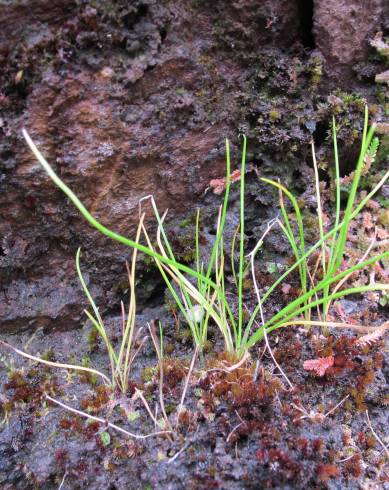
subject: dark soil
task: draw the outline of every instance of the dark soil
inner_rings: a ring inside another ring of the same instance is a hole
[[[6,418],[0,436],[2,489],[57,488],[84,488],[195,488],[384,488],[388,481],[385,466],[385,454],[368,426],[365,411],[368,410],[375,430],[385,440],[387,395],[385,389],[388,372],[383,340],[371,347],[357,348],[354,337],[347,335],[322,335],[319,331],[292,329],[270,337],[274,354],[294,386],[292,391],[275,368],[263,345],[253,350],[253,359],[231,373],[221,370],[229,365],[223,355],[206,354],[204,365],[197,363],[185,401],[185,409],[177,420],[177,410],[193,349],[185,336],[176,332],[172,320],[160,310],[146,311],[138,320],[139,326],[158,314],[164,324],[165,350],[171,352],[164,362],[164,403],[175,430],[173,441],[164,435],[138,441],[106,428],[103,424],[88,421],[48,402],[45,393],[75,408],[85,410],[138,434],[152,433],[156,428],[141,402],[133,397],[135,387],[142,390],[153,411],[159,400],[159,377],[155,353],[150,338],[133,366],[130,389],[126,397],[112,392],[95,379],[32,365],[19,357],[4,356],[7,368],[1,370],[3,414]],[[73,361],[87,363],[98,369],[106,370],[107,362],[104,347],[92,341],[87,327],[81,330],[48,335],[38,332],[32,340],[26,335],[18,337],[18,346],[29,342],[28,351],[61,362]],[[303,360],[326,356],[334,354],[334,365],[322,378],[309,373],[302,368]],[[126,420],[125,409],[140,416],[130,423]],[[112,332],[119,330],[121,318],[112,319]],[[105,446],[101,434],[107,431],[111,434],[109,444]],[[343,404],[327,417],[322,417],[343,400]],[[358,304],[350,301],[346,307],[352,310]],[[364,309],[363,314],[369,316],[373,313]]]
[[[52,361],[83,364],[109,374],[106,352],[82,314],[85,300],[77,280],[73,256],[81,245],[84,268],[97,304],[109,324],[111,339],[118,341],[121,329],[120,305],[128,289],[124,264],[131,252],[92,231],[36,164],[20,135],[24,125],[50,162],[98,219],[120,233],[133,238],[137,223],[139,199],[153,193],[161,211],[169,207],[168,232],[176,253],[188,265],[194,258],[194,218],[197,207],[202,208],[202,237],[205,253],[215,236],[215,218],[220,199],[208,188],[211,180],[225,175],[224,137],[232,139],[233,167],[239,167],[239,131],[248,137],[246,248],[249,252],[278,211],[277,196],[257,175],[280,180],[300,197],[310,242],[317,238],[316,208],[309,140],[315,141],[328,214],[331,210],[332,170],[330,120],[337,116],[342,177],[352,172],[358,153],[365,101],[369,102],[371,119],[381,123],[381,133],[387,133],[388,96],[386,84],[375,84],[375,75],[387,70],[386,60],[368,43],[379,31],[389,34],[389,8],[386,2],[332,1],[268,0],[108,0],[0,0],[0,340]],[[154,413],[160,402],[158,360],[149,337],[132,366],[130,386],[126,397],[105,387],[98,378],[48,368],[27,360],[1,346],[0,385],[0,487],[6,489],[221,489],[298,488],[374,489],[389,488],[387,455],[367,424],[367,411],[375,431],[387,447],[388,361],[384,338],[363,347],[356,345],[356,334],[346,330],[323,331],[295,327],[269,335],[272,352],[294,386],[293,390],[280,375],[263,343],[252,349],[251,358],[231,372],[227,369],[237,361],[224,354],[219,332],[211,329],[207,351],[197,360],[180,417],[177,411],[194,349],[185,322],[178,325],[163,283],[152,263],[140,255],[137,279],[138,310],[137,327],[146,330],[147,322],[159,319],[163,326],[165,348],[163,398],[174,433],[137,440],[73,414],[47,400],[46,395],[141,435],[159,430],[136,394],[140,389]],[[387,240],[389,191],[387,185],[350,231],[347,256],[352,258],[366,249],[375,227],[381,228],[379,240]],[[376,325],[388,320],[388,301],[369,295],[340,301],[331,313],[335,320]],[[266,238],[256,273],[262,292],[291,257],[285,240],[276,231]],[[371,189],[387,167],[388,135],[382,134],[381,147],[372,171],[361,180],[362,190]],[[293,276],[284,290],[276,290],[264,313],[269,316],[300,292]],[[236,185],[232,189],[225,241],[229,245],[237,225],[238,195]],[[322,377],[303,369],[304,361],[333,355],[335,361]],[[387,263],[374,270],[379,281],[387,280]],[[248,280],[245,301],[250,309],[255,300]],[[148,227],[153,228],[152,213],[147,213]],[[357,280],[368,280],[369,270]]]

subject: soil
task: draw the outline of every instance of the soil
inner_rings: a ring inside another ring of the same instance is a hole
[[[75,273],[75,251],[81,246],[83,270],[116,346],[121,332],[120,300],[126,301],[128,289],[125,266],[132,252],[91,230],[32,157],[20,133],[24,126],[52,165],[99,220],[120,233],[133,238],[137,224],[139,199],[152,193],[161,211],[168,208],[167,229],[176,253],[188,265],[194,259],[194,221],[197,208],[201,208],[204,254],[214,241],[216,213],[222,199],[212,191],[211,180],[225,176],[225,137],[232,141],[233,169],[239,166],[241,140],[237,135],[244,132],[248,139],[248,164],[246,194],[246,248],[249,252],[279,209],[276,193],[257,176],[279,179],[299,196],[307,222],[308,242],[317,238],[316,207],[310,141],[314,138],[328,213],[331,209],[331,118],[336,115],[342,177],[351,173],[358,153],[365,101],[369,103],[371,119],[380,123],[382,144],[371,172],[361,180],[362,190],[371,189],[387,167],[388,136],[387,129],[388,97],[386,83],[375,83],[376,75],[387,70],[387,61],[369,42],[380,32],[389,35],[389,7],[386,2],[271,0],[150,0],[116,1],[0,0],[0,312],[1,340],[51,361],[83,364],[108,374],[107,352],[82,314],[86,302]],[[137,276],[137,326],[147,336],[147,322],[161,320],[164,338],[163,399],[173,432],[144,439],[131,438],[101,423],[78,416],[47,400],[46,395],[140,435],[160,431],[137,394],[142,391],[154,417],[160,422],[160,369],[153,344],[148,336],[132,366],[127,395],[108,389],[98,377],[44,367],[1,347],[0,387],[0,487],[6,489],[199,489],[282,488],[379,489],[389,487],[387,454],[372,431],[387,445],[388,357],[384,339],[360,346],[353,331],[292,328],[271,333],[269,340],[273,354],[294,387],[281,376],[264,344],[257,344],[246,361],[231,371],[237,360],[225,354],[217,328],[211,329],[206,352],[196,359],[181,413],[178,409],[194,351],[187,326],[172,308],[159,273],[151,262],[140,255]],[[353,228],[348,238],[348,258],[365,250],[376,226],[387,239],[389,191],[386,185]],[[331,312],[335,320],[378,325],[388,320],[388,301],[383,297],[369,295],[340,301]],[[263,292],[290,258],[287,243],[278,231],[267,235],[256,273]],[[299,293],[296,277],[291,277],[285,289],[277,289],[266,307],[265,316],[273,313]],[[238,186],[232,188],[225,240],[228,250],[238,223]],[[321,375],[303,368],[304,361],[333,356],[333,364]],[[252,288],[247,287],[245,302],[250,310],[254,303]],[[379,280],[387,280],[384,263],[374,272]],[[156,229],[151,211],[147,213],[147,227]]]

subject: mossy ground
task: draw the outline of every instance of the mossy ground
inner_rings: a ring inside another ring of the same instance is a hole
[[[146,434],[155,431],[155,426],[139,399],[134,401],[135,388],[141,390],[153,411],[159,400],[159,370],[150,340],[135,362],[128,393],[124,396],[101,385],[93,378],[40,367],[18,358],[5,356],[10,367],[1,369],[3,422],[0,434],[2,452],[0,477],[3,488],[57,488],[63,479],[67,488],[194,488],[357,488],[359,481],[370,482],[373,488],[384,488],[386,479],[385,454],[366,423],[367,409],[375,429],[385,441],[386,412],[385,377],[387,362],[383,339],[370,347],[357,347],[354,336],[343,333],[323,336],[319,330],[291,329],[272,336],[270,342],[275,356],[295,387],[291,390],[277,371],[262,345],[253,351],[251,359],[230,373],[227,368],[236,361],[225,354],[207,354],[203,366],[198,361],[191,377],[183,411],[177,413],[192,352],[190,343],[177,340],[172,323],[166,330],[165,342],[174,344],[174,354],[165,360],[163,394],[166,411],[174,429],[174,437],[161,436],[144,440],[135,440],[107,428],[104,424],[84,419],[48,402],[45,393],[73,407],[104,418],[135,433]],[[37,335],[28,348],[32,352],[54,349],[56,360],[66,360],[66,350],[59,348],[68,343],[75,346],[73,357],[78,360],[88,356],[93,367],[105,369],[105,352],[101,344],[91,354],[84,330],[47,335]],[[334,364],[322,378],[309,373],[302,368],[303,360],[334,355]],[[367,302],[359,314],[371,316],[371,306]],[[327,417],[322,417],[343,399],[343,404]],[[352,301],[348,309],[358,306]],[[23,337],[11,341],[21,343]]]
[[[79,1],[54,3],[46,10],[43,2],[31,2],[35,18],[23,13],[28,2],[22,1],[11,18],[21,18],[1,50],[0,96],[1,124],[0,161],[2,236],[0,260],[5,328],[19,333],[1,336],[14,345],[50,360],[78,363],[107,371],[106,349],[88,326],[80,328],[81,292],[77,290],[73,259],[76,248],[82,244],[95,284],[102,287],[95,296],[109,319],[111,339],[119,339],[121,324],[118,307],[127,287],[123,272],[128,253],[88,233],[73,209],[36,173],[19,173],[21,161],[27,162],[19,137],[21,122],[39,123],[35,129],[66,177],[88,200],[95,193],[94,180],[129,139],[131,148],[120,162],[123,178],[102,210],[128,233],[128,214],[111,214],[127,202],[126,185],[131,181],[131,196],[137,183],[132,176],[138,167],[152,164],[159,189],[169,188],[166,195],[179,210],[168,226],[181,261],[193,261],[193,202],[202,206],[202,246],[205,251],[214,238],[216,210],[219,200],[209,191],[203,174],[215,179],[224,162],[223,138],[229,136],[235,144],[241,131],[249,137],[248,158],[252,170],[247,176],[246,247],[249,252],[278,210],[276,194],[267,185],[258,183],[257,174],[281,180],[298,195],[308,224],[307,240],[317,235],[310,141],[314,137],[327,207],[332,203],[333,178],[330,123],[333,113],[337,118],[342,177],[352,170],[359,147],[364,101],[368,99],[372,117],[383,122],[389,111],[386,86],[373,83],[375,74],[384,70],[384,62],[372,48],[370,59],[355,66],[357,88],[326,90],[331,78],[319,53],[304,44],[296,19],[273,15],[273,2],[233,2],[194,0]],[[353,333],[291,328],[268,336],[273,353],[295,387],[290,391],[262,344],[253,349],[249,361],[230,373],[226,368],[236,361],[225,356],[218,332],[211,328],[204,358],[197,360],[185,400],[185,410],[176,416],[193,351],[190,331],[179,318],[151,262],[143,259],[137,281],[140,303],[137,325],[143,328],[150,319],[160,319],[164,328],[165,353],[163,394],[166,411],[175,428],[174,439],[162,436],[138,441],[111,431],[103,424],[78,417],[46,401],[46,394],[140,434],[152,433],[156,427],[139,399],[133,399],[136,388],[142,391],[153,412],[159,401],[159,366],[150,339],[135,360],[126,397],[103,387],[97,377],[44,368],[2,350],[0,372],[0,486],[6,490],[55,489],[234,489],[283,488],[379,489],[389,485],[385,454],[366,423],[366,409],[377,433],[386,443],[388,357],[383,338],[371,346],[357,347]],[[387,232],[389,193],[385,186],[375,202],[353,225],[349,239],[348,258],[358,258],[367,246],[366,237],[377,227]],[[340,302],[333,314],[335,319],[377,324],[387,320],[389,299],[372,295]],[[260,288],[267,288],[290,259],[285,241],[278,232],[267,235],[256,275]],[[89,156],[99,155],[89,188],[83,174],[84,156],[77,162],[79,135],[90,134]],[[264,313],[269,316],[300,292],[294,276],[283,289],[276,290]],[[371,188],[387,166],[388,135],[383,139],[374,170],[362,178],[362,188]],[[320,378],[302,369],[304,360],[334,355],[334,365]],[[229,244],[236,228],[237,193],[233,188],[225,241]],[[215,134],[209,153],[198,146],[213,130]],[[92,123],[76,106],[89,101]],[[249,304],[254,300],[247,277],[244,300]],[[383,280],[388,264],[373,272]],[[104,137],[89,131],[102,123]],[[343,404],[327,417],[323,416],[343,400]],[[111,114],[105,121],[102,106]],[[96,97],[96,79],[102,92]],[[362,274],[356,280],[366,281],[368,274]],[[347,198],[347,181],[341,195]],[[132,130],[121,133],[122,124]],[[106,140],[107,133],[117,147]]]

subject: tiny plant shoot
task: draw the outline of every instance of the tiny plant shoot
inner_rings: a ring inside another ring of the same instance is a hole
[[[226,181],[224,198],[218,212],[216,237],[207,264],[200,257],[200,212],[197,213],[195,234],[196,254],[193,268],[183,264],[176,259],[164,227],[166,212],[161,216],[152,195],[144,199],[150,199],[157,224],[157,242],[153,243],[144,224],[144,215],[141,211],[136,240],[131,240],[111,230],[96,220],[72,191],[57,175],[39,151],[27,132],[23,129],[23,134],[34,155],[53,181],[66,195],[90,224],[105,235],[133,249],[152,257],[183,317],[190,327],[195,345],[201,352],[207,339],[208,326],[211,321],[217,326],[224,341],[226,351],[242,358],[250,348],[275,329],[296,325],[320,325],[326,327],[340,326],[327,320],[332,301],[345,296],[373,291],[389,290],[389,284],[374,283],[342,288],[348,278],[356,271],[361,271],[380,260],[389,259],[389,251],[371,256],[371,252],[374,247],[370,247],[359,262],[344,265],[346,241],[351,221],[356,218],[367,203],[378,191],[389,177],[388,170],[377,185],[361,200],[357,201],[357,193],[361,175],[368,159],[371,166],[379,144],[378,139],[374,137],[375,125],[368,128],[368,110],[366,106],[360,154],[356,166],[345,210],[341,213],[339,165],[335,119],[333,122],[333,137],[336,183],[336,211],[330,227],[325,229],[321,201],[319,179],[313,142],[312,151],[315,174],[319,239],[314,245],[307,248],[302,214],[295,196],[280,183],[266,178],[260,179],[278,190],[282,219],[276,219],[264,234],[269,232],[273,225],[277,224],[288,239],[295,261],[267,290],[261,297],[256,286],[257,305],[246,315],[243,299],[243,280],[245,257],[250,257],[255,287],[254,261],[256,253],[262,244],[263,236],[250,254],[244,250],[246,140],[243,136],[241,165],[239,225],[232,244],[232,261],[235,255],[235,243],[238,236],[238,270],[231,264],[236,286],[235,297],[231,299],[231,291],[226,292],[224,233],[231,182],[230,144],[226,139]],[[124,391],[128,380],[128,372],[132,358],[130,354],[135,322],[135,306],[129,312],[119,353],[115,352],[110,344],[97,308],[85,284],[80,269],[78,252],[77,257],[77,268],[82,285],[92,307],[93,313],[86,313],[105,342],[109,355],[113,382]],[[298,272],[301,286],[301,295],[286,305],[270,318],[266,319],[263,306],[273,291],[296,268]],[[136,253],[130,270],[131,300],[135,305],[133,286],[135,282],[135,269]],[[317,266],[314,271],[310,271],[308,259],[317,250],[319,254]],[[296,225],[291,220],[286,210],[286,198],[292,204]],[[139,243],[141,231],[145,237],[147,245]],[[320,266],[320,275],[316,272]]]

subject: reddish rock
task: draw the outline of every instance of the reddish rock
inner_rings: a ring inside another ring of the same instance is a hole
[[[286,95],[290,84],[292,93],[298,89],[297,75],[292,68],[302,63],[296,58],[307,56],[310,19],[299,0],[167,1],[142,0],[106,2],[27,0],[15,2],[0,0],[0,315],[2,330],[14,330],[39,326],[77,327],[81,310],[82,294],[78,286],[74,266],[76,247],[82,246],[84,270],[89,273],[102,309],[118,299],[118,291],[125,276],[124,261],[131,252],[93,231],[46,176],[32,156],[20,134],[21,127],[25,126],[48,161],[103,223],[128,236],[133,236],[137,224],[139,198],[153,194],[161,211],[170,208],[169,218],[179,220],[197,204],[211,179],[224,177],[224,139],[250,124],[245,105],[245,91],[255,95],[267,84]],[[316,36],[329,64],[338,57],[326,53],[332,41],[333,28],[325,30],[325,18],[332,26],[333,19],[322,4],[315,7]],[[372,25],[379,14],[379,2],[375,1],[363,20],[363,27],[350,33],[358,41],[351,41],[342,34],[346,54],[368,35],[367,24]],[[297,140],[306,130],[296,126],[294,133]],[[271,146],[274,150],[278,142],[271,139]],[[265,131],[274,134],[272,126]]]
[[[325,59],[327,73],[330,85],[340,86],[348,90],[353,84],[353,66],[359,61],[366,59],[369,51],[369,40],[380,30],[386,8],[384,0],[370,0],[362,2],[358,0],[314,0],[314,30],[315,45],[321,52]]]

